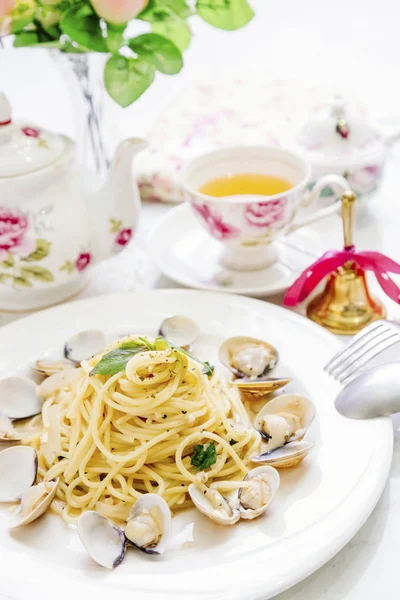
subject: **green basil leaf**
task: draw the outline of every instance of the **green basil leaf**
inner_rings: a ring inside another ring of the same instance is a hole
[[[225,30],[236,30],[246,25],[253,18],[254,13],[246,0],[197,0],[196,5],[197,14],[208,23],[215,27]]]
[[[212,443],[201,445],[203,444],[195,445],[194,448],[194,453],[191,459],[191,465],[196,467],[198,471],[208,468],[214,464],[215,464],[217,460],[217,456],[215,444],[212,441]]]
[[[215,369],[216,368],[212,365],[207,361],[203,362],[203,373],[209,376],[209,377],[213,375]]]
[[[128,362],[134,355],[146,350],[147,348],[141,346],[134,348],[123,348],[121,347],[111,351],[102,357],[99,362],[90,373],[90,375],[113,375],[124,370]]]
[[[182,54],[175,44],[170,40],[160,35],[153,33],[149,33],[130,39],[128,45],[138,56],[153,64],[156,69],[162,73],[169,75],[176,74],[182,69],[183,65]]]
[[[64,16],[60,24],[62,30],[71,40],[84,48],[98,52],[108,52],[109,50],[100,25],[101,20],[94,12],[88,3],[80,2],[69,9]]]
[[[152,24],[152,32],[159,34],[173,42],[178,49],[183,53],[190,45],[192,35],[188,23],[184,20],[175,16],[169,18]]]
[[[133,103],[144,93],[154,80],[155,69],[150,63],[142,59],[127,58],[119,55],[114,55],[109,58],[106,64],[104,75],[105,86],[110,96],[122,107],[126,107]]]

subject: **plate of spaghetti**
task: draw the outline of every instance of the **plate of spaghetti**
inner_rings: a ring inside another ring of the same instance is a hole
[[[340,342],[315,324],[287,310],[250,298],[191,291],[165,290],[94,298],[48,309],[0,329],[0,556],[2,567],[0,592],[16,600],[37,599],[56,594],[58,598],[94,596],[101,600],[111,597],[145,600],[194,596],[202,600],[265,600],[296,583],[330,559],[358,531],[378,501],[389,473],[392,451],[391,420],[352,421],[337,414],[333,402],[339,388],[323,371],[323,366],[336,351]]]

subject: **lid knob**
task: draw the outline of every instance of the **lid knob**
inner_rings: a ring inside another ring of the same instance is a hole
[[[9,102],[6,96],[3,92],[0,92],[0,126],[7,125],[12,122],[11,121],[11,107]]]

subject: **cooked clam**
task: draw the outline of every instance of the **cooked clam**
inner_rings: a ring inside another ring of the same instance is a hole
[[[13,446],[0,452],[0,503],[17,502],[21,497],[36,481],[38,465],[38,459],[36,451],[32,448],[28,446]]]
[[[287,394],[271,399],[261,410],[256,417],[254,425],[264,439],[267,452],[281,447],[290,442],[302,439],[313,420],[315,416],[315,408],[311,401],[304,396],[297,394]]]
[[[4,414],[11,420],[24,419],[40,414],[43,404],[42,400],[37,394],[37,388],[35,383],[27,378],[16,376],[12,376],[0,380],[0,412]]]
[[[260,397],[278,390],[284,387],[290,383],[293,380],[289,378],[274,378],[264,377],[256,379],[248,378],[238,378],[233,380],[232,383],[238,387],[241,392],[255,396],[259,396]]]
[[[59,390],[65,387],[71,386],[79,380],[81,376],[82,372],[82,368],[73,368],[66,370],[60,371],[50,376],[43,381],[37,388],[37,392],[38,396],[45,398]]]
[[[37,484],[32,486],[22,494],[20,505],[10,522],[9,527],[11,529],[15,529],[19,527],[24,526],[32,522],[44,514],[50,506],[56,494],[59,478],[53,480]]]
[[[64,348],[64,354],[65,358],[79,365],[84,360],[86,360],[103,351],[106,345],[106,338],[104,332],[97,330],[88,330],[76,334],[67,341]]]
[[[267,372],[274,368],[278,361],[279,356],[277,350],[269,344],[261,340],[255,338],[244,336],[236,336],[225,341],[220,348],[219,353],[219,358],[222,363],[233,372],[236,377],[257,379],[265,376]]]
[[[160,325],[159,334],[165,338],[171,345],[187,349],[193,344],[198,337],[200,332],[198,325],[190,318],[183,316],[173,316],[164,320]]]
[[[168,505],[163,498],[155,494],[150,493],[143,496],[137,500],[130,513],[125,530],[125,535],[128,543],[141,550],[149,554],[162,554],[166,549],[169,543],[171,536],[171,513]]]
[[[78,522],[78,533],[81,541],[87,552],[95,562],[106,568],[113,569],[121,563],[125,555],[127,543],[123,531],[110,520],[96,511],[87,511],[80,516]]]
[[[251,457],[252,462],[256,463],[260,463],[278,468],[285,468],[292,467],[301,462],[314,447],[315,443],[302,440],[303,441],[298,441],[290,442],[283,446],[267,452]]]
[[[54,374],[68,369],[75,368],[77,364],[67,359],[54,360],[46,359],[40,359],[42,360],[37,360],[35,364],[32,369],[44,377],[48,377]]]
[[[277,390],[288,384],[292,380],[289,378],[272,378],[268,376],[269,371],[275,367],[278,361],[279,357],[277,350],[271,345],[261,340],[255,338],[244,336],[238,336],[227,339],[221,346],[219,352],[219,359],[235,376],[233,383],[243,392],[255,396],[262,396]]]
[[[210,488],[204,489],[199,487],[192,483],[189,486],[188,491],[191,498],[197,509],[214,522],[219,525],[234,525],[240,518],[240,513],[237,507],[228,502],[228,501],[218,490]]]
[[[238,500],[239,498],[239,509],[241,518],[246,519],[252,519],[256,518],[265,512],[271,503],[280,485],[280,479],[278,471],[274,468],[270,466],[259,466],[249,472],[244,479],[244,486],[239,489]]]

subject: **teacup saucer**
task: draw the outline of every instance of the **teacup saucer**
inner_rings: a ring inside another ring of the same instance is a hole
[[[148,239],[148,254],[164,275],[187,287],[240,294],[258,297],[274,295],[285,291],[306,266],[316,259],[312,256],[300,253],[284,244],[278,243],[279,251],[278,261],[270,267],[254,271],[236,271],[225,268],[219,263],[221,244],[210,236],[197,221],[189,204],[185,203],[172,209],[156,224]]]

